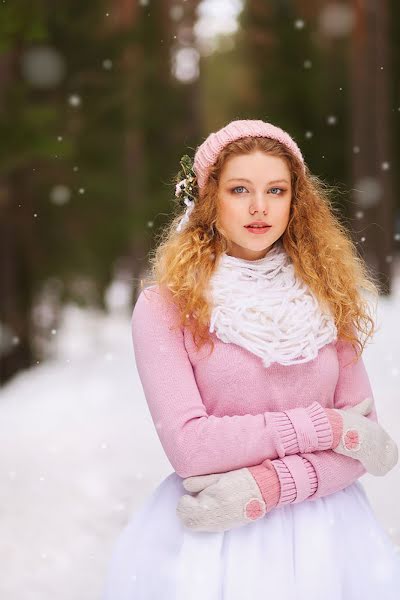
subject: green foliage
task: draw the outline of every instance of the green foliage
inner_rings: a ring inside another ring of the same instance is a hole
[[[193,168],[193,159],[188,155],[186,154],[182,156],[180,162],[181,168],[176,177],[177,188],[175,194],[176,197],[181,198],[186,198],[196,201],[198,198],[197,182],[196,175]]]
[[[15,0],[12,2],[5,2],[0,9],[0,53],[14,50],[17,41],[23,43],[43,42],[47,37],[47,29],[44,22],[42,11],[42,3],[30,4],[23,1],[25,0]]]
[[[74,281],[79,277],[88,277],[95,283],[97,299],[101,304],[104,290],[113,275],[114,264],[122,257],[135,261],[138,250],[142,267],[156,231],[170,215],[175,191],[173,180],[182,147],[198,137],[197,125],[193,127],[192,85],[181,85],[171,76],[171,51],[175,43],[168,11],[141,5],[132,10],[123,3],[111,3],[99,0],[88,3],[72,0],[56,4],[43,0],[29,4],[20,0],[0,4],[0,38],[3,64],[0,103],[0,145],[1,183],[7,192],[2,216],[12,229],[15,246],[10,247],[9,259],[16,274],[16,288],[8,291],[11,298],[19,296],[25,312],[29,312],[42,283],[52,277],[62,282],[63,299],[82,300]],[[35,86],[26,76],[23,65],[31,50],[44,46],[56,52],[63,67],[63,76],[53,87]],[[29,333],[19,331],[21,341]]]

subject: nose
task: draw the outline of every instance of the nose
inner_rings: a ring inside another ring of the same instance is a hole
[[[251,214],[255,214],[255,212],[263,212],[265,215],[268,211],[268,204],[269,200],[266,194],[262,191],[255,193],[253,197],[251,198],[250,203],[249,209]]]

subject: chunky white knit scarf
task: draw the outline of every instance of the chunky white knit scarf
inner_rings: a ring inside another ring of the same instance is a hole
[[[210,281],[207,297],[213,307],[209,330],[224,342],[240,345],[261,358],[265,368],[274,362],[286,365],[308,362],[316,357],[321,347],[337,338],[337,330],[330,310],[323,310],[316,297],[304,282],[295,275],[293,263],[283,247],[282,241],[278,240],[263,258],[253,261],[222,254]]]

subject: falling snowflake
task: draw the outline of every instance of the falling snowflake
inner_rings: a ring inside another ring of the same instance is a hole
[[[76,107],[80,106],[81,102],[81,97],[77,94],[73,94],[69,96],[68,101],[68,102],[71,106]]]
[[[304,20],[300,19],[297,19],[294,23],[295,28],[299,30],[304,28],[305,24]]]
[[[53,187],[50,192],[50,199],[52,203],[58,206],[63,205],[69,201],[71,196],[71,192],[69,188],[64,185],[60,184]]]

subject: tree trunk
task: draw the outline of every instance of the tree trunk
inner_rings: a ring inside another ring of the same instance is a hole
[[[391,145],[390,134],[390,119],[389,76],[390,70],[388,46],[388,11],[386,2],[376,3],[365,0],[354,0],[354,7],[356,19],[352,37],[351,65],[350,70],[352,141],[351,155],[353,188],[353,200],[351,214],[354,224],[355,238],[365,259],[375,269],[383,294],[389,294],[391,289],[394,215],[392,178],[390,168]]]

